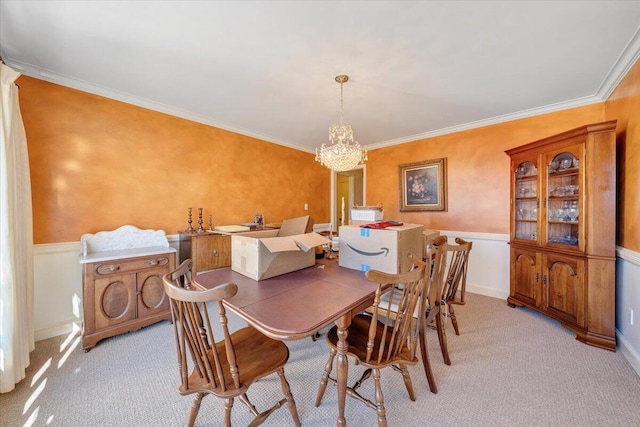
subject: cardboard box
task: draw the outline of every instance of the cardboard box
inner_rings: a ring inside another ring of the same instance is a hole
[[[393,274],[409,271],[412,265],[408,255],[412,253],[418,256],[422,256],[424,248],[423,226],[418,224],[406,224],[382,229],[370,229],[352,225],[339,227],[339,266],[364,271],[373,269]]]
[[[268,230],[231,234],[231,246],[232,270],[258,281],[315,265],[315,247],[328,243],[327,239],[314,232],[305,232],[310,228],[309,224],[299,219],[284,220],[281,230]],[[298,230],[299,234],[290,234]]]
[[[359,225],[383,220],[383,209],[380,207],[355,207],[350,210],[351,225]]]
[[[438,230],[426,229],[424,230],[423,231],[423,235],[425,240],[425,247],[427,246],[426,245],[430,245],[432,241],[436,239],[440,236],[440,231]],[[424,258],[424,253],[423,256]]]

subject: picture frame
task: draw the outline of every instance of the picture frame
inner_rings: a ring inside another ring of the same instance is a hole
[[[400,212],[425,211],[447,211],[447,188],[446,157],[437,159],[399,165],[400,191]]]
[[[264,215],[259,213],[254,215],[254,223],[257,224],[258,227],[263,227],[264,225]]]

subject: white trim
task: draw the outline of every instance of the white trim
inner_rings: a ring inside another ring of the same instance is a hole
[[[509,234],[486,233],[470,232],[465,231],[445,230],[439,230],[441,235],[445,235],[452,238],[458,237],[462,238],[466,240],[477,240],[498,241],[509,242]]]
[[[11,66],[24,75],[123,102],[218,128],[312,154],[316,153],[315,148],[300,145],[293,142],[258,133],[224,122],[214,120],[204,116],[142,98],[129,95],[57,73],[40,69],[19,61],[11,60]],[[364,147],[371,150],[402,144],[419,140],[510,121],[568,109],[600,102],[604,99],[596,96],[588,96],[580,98],[530,109],[427,132],[367,145]],[[614,73],[617,69],[609,73],[612,78],[616,77]],[[625,68],[621,65],[625,72],[629,69],[630,65]]]
[[[616,333],[618,344],[618,348],[629,362],[636,373],[640,376],[640,354],[637,353],[626,338],[616,328]]]
[[[24,75],[57,84],[122,102],[203,124],[280,145],[290,148],[311,153],[314,152],[314,148],[299,145],[295,143],[259,133],[221,121],[214,120],[205,116],[139,97],[134,96],[90,83],[86,81],[69,77],[65,75],[41,69],[17,60],[10,60],[11,66]]]
[[[71,309],[73,305],[71,300],[79,301],[82,285],[81,268],[79,262],[80,242],[65,242],[53,244],[34,244],[34,307],[39,307],[38,323],[34,324],[36,341],[72,332],[81,325],[80,313],[73,313]],[[450,238],[459,237],[474,242],[475,256],[470,257],[470,268],[467,287],[469,292],[505,300],[509,293],[508,274],[508,234],[484,233],[450,230],[440,230]],[[640,375],[640,357],[629,339],[616,330],[620,349]],[[621,261],[640,267],[640,253],[617,246],[616,251]],[[179,244],[179,234],[167,235],[171,247],[177,248]],[[627,283],[627,286],[635,286],[635,283]]]
[[[481,295],[491,297],[502,300],[505,300],[505,305],[507,299],[509,295],[509,291],[505,291],[474,285],[470,283],[467,283],[466,290],[467,292]]]
[[[77,242],[68,242],[48,244],[34,244],[33,248],[34,256],[39,255],[44,255],[60,253],[67,253],[77,251],[79,257],[81,253],[81,246],[79,241]]]
[[[338,172],[331,170],[330,181],[330,205],[331,213],[330,218],[334,233],[339,231],[339,225],[337,224],[336,211],[336,206],[335,202],[336,194],[337,179],[336,177]],[[363,205],[367,206],[366,205],[366,184],[367,178],[366,174],[367,168],[366,167],[366,163],[355,166],[353,170],[362,170],[363,176],[362,182],[363,198]]]
[[[483,233],[452,230],[439,230],[441,235],[446,235],[451,244],[457,236],[473,243],[473,248],[469,260],[469,266],[466,289],[468,292],[505,300],[509,295],[510,288],[509,279],[510,270],[509,265],[509,247],[507,243],[510,235],[506,234]]]
[[[593,104],[605,101],[615,89],[640,56],[640,28],[624,50],[594,95],[587,96],[566,101],[520,111],[408,136],[366,145],[365,149],[372,150],[468,130],[540,115]],[[305,146],[289,141],[262,134],[224,122],[219,121],[197,114],[142,98],[133,96],[54,72],[37,68],[20,61],[10,60],[10,65],[22,74],[39,79],[145,108],[218,128],[312,154],[316,153],[315,148]]]
[[[81,330],[81,322],[77,320],[71,320],[37,330],[34,333],[36,342],[46,339],[51,338],[62,335],[69,334],[77,330]]]
[[[620,258],[636,266],[640,267],[640,253],[624,248],[625,247],[616,246],[616,255]]]
[[[607,76],[605,78],[600,87],[596,92],[596,97],[606,100],[613,92],[627,73],[640,57],[640,27],[625,48]]]
[[[396,139],[366,145],[367,150],[372,150],[435,137],[487,126],[540,115],[588,105],[603,102],[603,99],[597,97],[592,95],[576,99],[525,110],[462,124]]]

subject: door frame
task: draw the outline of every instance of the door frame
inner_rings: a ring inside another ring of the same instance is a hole
[[[330,187],[330,220],[333,232],[338,232],[339,225],[337,221],[336,213],[337,203],[336,197],[337,189],[337,172],[332,170],[331,172]],[[367,206],[366,205],[366,164],[361,164],[350,170],[362,170],[363,177],[362,178],[362,185],[363,205]],[[344,209],[348,209],[348,205],[347,207]]]

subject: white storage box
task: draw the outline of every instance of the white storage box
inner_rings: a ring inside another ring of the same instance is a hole
[[[299,227],[301,223],[298,218],[293,220],[284,220],[281,230],[268,230],[231,234],[231,248],[232,270],[258,281],[315,265],[315,247],[328,243],[330,241],[316,233],[305,233],[307,226],[307,221]],[[288,234],[297,229],[301,234]]]
[[[378,207],[360,207],[356,208],[352,208],[350,211],[350,220],[352,225],[357,225],[375,222],[383,220],[383,209]]]
[[[352,225],[339,227],[339,266],[364,271],[373,269],[393,274],[409,271],[412,265],[408,255],[412,253],[420,257],[423,255],[424,245],[423,226],[418,224],[405,224],[401,226],[394,226],[383,229],[370,229]]]

